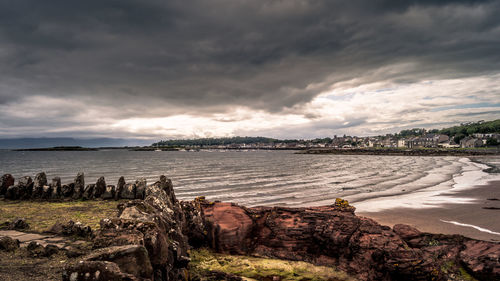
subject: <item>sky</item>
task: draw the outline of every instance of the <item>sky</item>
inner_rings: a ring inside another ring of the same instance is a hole
[[[465,122],[500,119],[500,1],[396,0],[349,1],[331,0],[92,0],[81,1],[68,0],[5,0],[0,2],[0,138],[43,137],[169,139],[228,136],[263,136],[279,138],[312,138],[346,134],[362,136],[386,134],[414,127],[441,128]]]

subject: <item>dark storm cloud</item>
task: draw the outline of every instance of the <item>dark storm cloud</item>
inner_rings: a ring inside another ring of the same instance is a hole
[[[0,6],[0,106],[36,96],[48,96],[78,101],[88,107],[97,105],[105,108],[102,114],[114,118],[164,116],[187,113],[200,115],[228,110],[236,105],[275,113],[307,102],[336,82],[357,78],[359,83],[392,80],[399,83],[409,83],[431,77],[464,77],[498,72],[500,68],[500,5],[498,1],[415,1],[387,0],[364,1],[298,0],[277,1],[251,0],[181,0],[105,1],[101,0],[75,1],[64,0],[50,1],[28,0],[24,1],[1,1]],[[406,68],[379,69],[400,65],[411,64]],[[0,113],[0,118],[7,118],[6,113]]]

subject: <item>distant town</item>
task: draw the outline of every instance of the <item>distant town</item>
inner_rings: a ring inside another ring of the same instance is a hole
[[[448,128],[427,130],[423,128],[418,128],[403,130],[398,133],[379,136],[360,137],[356,136],[336,136],[306,140],[283,140],[261,137],[204,138],[197,139],[171,140],[162,141],[152,144],[151,149],[179,148],[183,150],[214,149],[294,149],[327,148],[349,149],[358,148],[461,148],[499,147],[500,142],[500,119],[492,121],[483,121],[463,123],[458,126]]]

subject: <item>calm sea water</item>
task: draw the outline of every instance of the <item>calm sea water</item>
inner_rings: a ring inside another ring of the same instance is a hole
[[[27,175],[32,176],[41,171],[46,172],[49,178],[56,176],[61,177],[63,183],[72,182],[77,172],[84,171],[86,183],[94,183],[99,176],[104,176],[108,184],[115,184],[120,176],[124,176],[127,181],[133,181],[138,177],[146,177],[149,183],[156,181],[162,173],[172,179],[177,197],[181,199],[191,199],[197,196],[205,196],[209,199],[236,202],[249,206],[262,205],[287,205],[298,206],[328,204],[334,201],[336,197],[343,197],[355,202],[392,194],[409,193],[435,186],[452,187],[456,182],[456,178],[463,175],[464,171],[477,171],[469,181],[493,179],[498,176],[480,172],[485,166],[460,157],[430,157],[343,155],[306,155],[296,154],[292,151],[206,152],[168,152],[111,150],[105,151],[71,152],[28,152],[0,151],[0,174],[12,173],[16,178]],[[498,166],[500,162],[500,157],[480,159]]]

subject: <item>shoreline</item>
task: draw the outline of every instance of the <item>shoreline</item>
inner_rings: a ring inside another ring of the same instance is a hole
[[[500,242],[500,220],[496,219],[500,214],[500,180],[495,180],[482,185],[477,185],[470,188],[445,191],[437,196],[449,199],[447,203],[419,208],[399,207],[374,211],[360,211],[355,214],[373,219],[379,223],[384,225],[393,226],[396,224],[407,224],[417,228],[421,231],[439,234],[460,234],[475,239]]]
[[[500,155],[500,150],[496,149],[467,149],[459,148],[455,149],[437,148],[364,148],[352,148],[348,149],[330,148],[310,148],[312,149],[307,149],[296,152],[296,154],[328,155],[369,155],[392,156],[465,156],[463,157],[472,156],[496,156]]]

